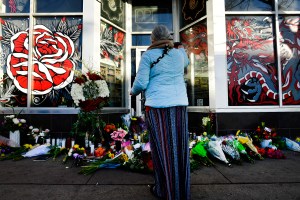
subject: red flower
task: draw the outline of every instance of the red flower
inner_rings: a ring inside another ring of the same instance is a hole
[[[76,77],[74,81],[76,83],[81,85],[81,84],[85,83],[87,79],[85,75],[81,75],[83,76]]]
[[[85,112],[88,112],[93,111],[99,108],[102,104],[106,103],[107,100],[104,98],[99,97],[95,99],[93,99],[82,101],[79,103],[80,108]]]
[[[94,73],[88,72],[87,75],[88,76],[90,80],[103,80],[103,77],[102,79],[101,75]]]

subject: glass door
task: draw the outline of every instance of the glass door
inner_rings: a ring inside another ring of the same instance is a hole
[[[144,47],[139,47],[137,48],[132,50],[132,61],[131,80],[131,88],[134,81],[138,69],[142,54],[146,51],[146,48]],[[140,116],[144,117],[144,101],[145,99],[144,94],[139,94],[139,95],[131,97],[131,105],[134,117],[135,116]]]

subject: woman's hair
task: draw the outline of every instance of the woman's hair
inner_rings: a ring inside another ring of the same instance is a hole
[[[172,40],[173,38],[167,27],[163,25],[157,25],[153,30],[151,35],[151,39],[152,41],[167,40]]]

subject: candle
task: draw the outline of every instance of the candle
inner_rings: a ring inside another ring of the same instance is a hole
[[[94,146],[93,144],[90,145],[91,150],[91,154],[93,157],[94,154],[94,149],[95,151]]]
[[[55,138],[52,138],[52,146],[55,146]]]
[[[75,140],[73,138],[71,142],[71,146],[72,148],[75,144]]]
[[[65,148],[66,146],[66,138],[63,138],[62,141],[62,148]]]

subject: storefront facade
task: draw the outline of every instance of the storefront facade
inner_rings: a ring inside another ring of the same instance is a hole
[[[76,76],[76,70],[85,71],[92,69],[100,72],[107,82],[110,90],[110,103],[102,111],[107,120],[111,121],[119,115],[130,112],[136,115],[143,115],[140,97],[130,97],[129,92],[137,70],[140,56],[150,44],[150,34],[155,24],[164,24],[173,32],[174,40],[183,43],[189,55],[191,63],[185,77],[189,100],[189,124],[191,133],[201,131],[201,118],[212,112],[215,117],[215,128],[218,134],[226,134],[241,129],[250,130],[263,121],[288,135],[296,134],[300,127],[297,122],[300,109],[300,72],[299,68],[300,36],[299,26],[300,12],[300,2],[293,0],[284,1],[280,0],[269,1],[253,0],[170,0],[163,1],[127,0],[92,0],[88,1],[78,0],[13,0],[6,0],[1,2],[1,47],[1,65],[0,69],[1,85],[1,111],[11,114],[13,106],[15,112],[22,111],[23,114],[30,116],[31,120],[41,124],[47,123],[49,128],[59,134],[67,134],[78,113],[70,93],[72,81]]]

